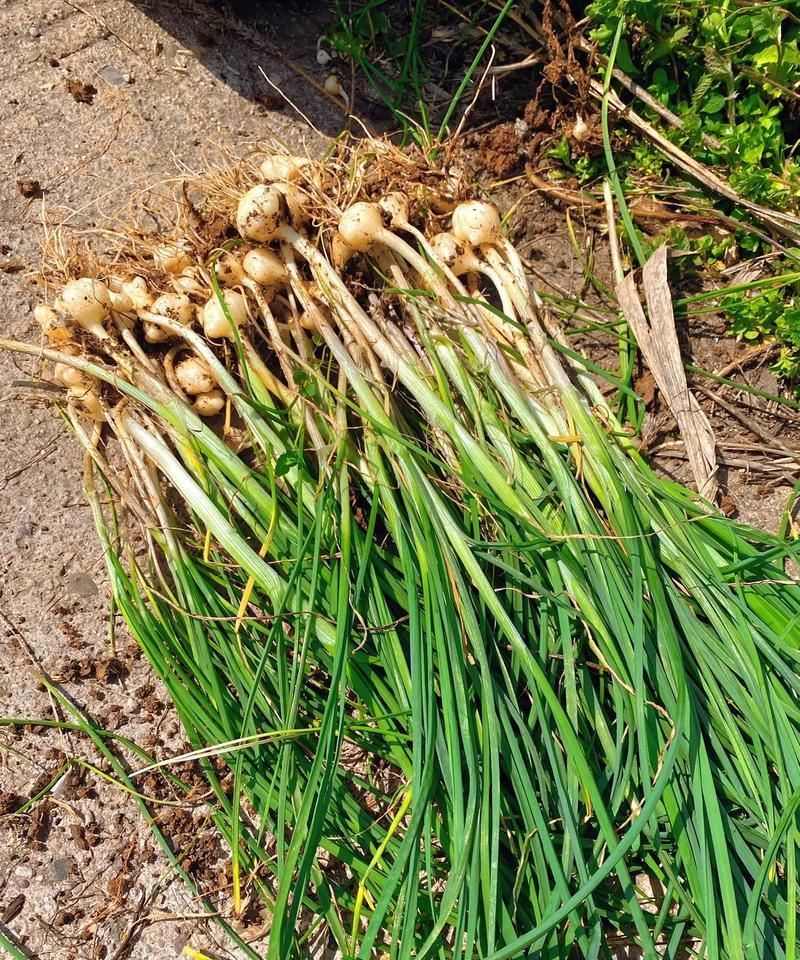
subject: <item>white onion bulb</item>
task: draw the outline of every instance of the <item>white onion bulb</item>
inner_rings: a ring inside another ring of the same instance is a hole
[[[266,242],[273,239],[279,227],[283,206],[282,196],[275,187],[259,184],[243,195],[239,202],[236,217],[237,229],[243,237],[258,242]]]
[[[214,297],[204,305],[202,321],[205,334],[209,339],[217,339],[221,338],[234,339],[234,332],[228,319],[218,299]],[[248,319],[247,308],[243,297],[238,291],[227,289],[223,291],[223,297],[234,324],[238,327],[246,323]]]
[[[331,243],[331,262],[336,271],[341,271],[346,265],[349,260],[354,256],[357,251],[352,247],[346,243],[338,229],[333,235]]]
[[[310,216],[306,206],[304,194],[297,186],[291,183],[284,182],[275,184],[275,189],[283,196],[289,215],[290,222],[294,227],[298,228],[309,222]]]
[[[78,402],[85,413],[93,420],[104,420],[104,415],[98,393],[90,387],[85,385],[71,387],[68,391],[68,395],[72,401]]]
[[[452,232],[458,240],[473,247],[498,241],[502,235],[501,222],[499,213],[493,204],[481,201],[470,201],[459,204],[455,209],[452,216]]]
[[[380,208],[387,213],[393,226],[401,226],[408,223],[409,211],[409,204],[408,197],[404,194],[398,191],[393,191],[379,201]]]
[[[199,394],[196,397],[193,405],[196,412],[203,417],[210,417],[219,414],[225,406],[225,397],[221,390],[216,388],[207,392]]]
[[[183,244],[179,242],[172,244],[165,244],[158,247],[153,254],[153,259],[156,265],[166,273],[177,275],[192,265],[193,261]]]
[[[384,227],[380,209],[377,204],[366,202],[357,202],[347,209],[340,219],[338,230],[343,240],[348,246],[357,251],[364,252],[370,249],[376,241],[377,236]]]
[[[457,276],[480,267],[479,262],[473,251],[456,238],[455,234],[448,232],[443,232],[434,236],[430,242],[433,249],[444,264]]]
[[[68,282],[65,286],[56,305],[66,315],[77,324],[100,339],[105,339],[109,336],[101,323],[108,317],[110,301],[108,288],[103,282],[89,277],[84,277]]]
[[[148,286],[146,281],[143,277],[137,276],[122,284],[120,292],[125,294],[130,300],[138,312],[149,308],[153,304],[154,296]]]
[[[38,303],[34,308],[33,313],[35,318],[41,327],[45,330],[50,326],[58,323],[58,316],[52,307],[44,303]]]
[[[82,387],[87,390],[91,384],[89,380],[83,372],[77,368],[69,364],[63,363],[55,363],[53,371],[53,375],[56,382],[65,387]]]
[[[159,296],[152,304],[149,309],[143,312],[143,327],[146,341],[153,344],[164,343],[174,338],[175,334],[151,319],[150,315],[161,317],[175,324],[189,326],[194,322],[196,314],[195,306],[185,294],[167,293]]]
[[[150,320],[144,320],[142,325],[145,339],[149,344],[159,344],[167,342],[173,338],[174,334],[170,331],[157,323]]]
[[[109,293],[110,309],[115,313],[127,316],[136,316],[136,309],[131,299],[126,293],[122,292],[110,291]]]
[[[241,261],[235,256],[228,252],[224,252],[219,256],[214,265],[216,276],[219,282],[224,286],[234,286],[241,283],[245,276]]]
[[[319,331],[318,323],[314,314],[304,310],[300,315],[298,319],[301,327],[306,330],[312,333],[318,333]]]
[[[197,276],[194,269],[190,269],[173,278],[172,282],[174,287],[178,292],[190,295],[204,296],[207,295],[208,286],[204,281]]]
[[[175,376],[181,388],[189,395],[196,395],[209,392],[215,388],[216,384],[207,365],[195,357],[187,357],[175,366]]]
[[[150,312],[176,323],[186,326],[192,325],[195,318],[195,308],[189,297],[184,294],[167,293],[161,295],[155,300],[150,308]]]
[[[340,97],[346,100],[346,94],[339,79],[335,74],[331,74],[326,79],[324,83],[324,88],[326,92],[334,96]]]
[[[71,337],[71,331],[59,317],[53,308],[44,303],[40,303],[35,306],[33,311],[35,319],[40,325],[45,336],[52,340],[62,342],[68,341]]]
[[[289,181],[296,180],[300,175],[304,166],[311,162],[306,158],[276,153],[267,155],[260,165],[260,173],[264,181],[270,183],[276,181]]]
[[[244,271],[259,284],[266,286],[272,286],[286,282],[288,278],[286,267],[284,263],[277,254],[266,248],[258,247],[249,251],[245,256],[243,262]]]

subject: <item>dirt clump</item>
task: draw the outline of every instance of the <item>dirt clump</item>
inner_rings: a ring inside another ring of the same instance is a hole
[[[511,175],[519,168],[522,157],[523,145],[518,134],[516,126],[512,123],[504,123],[496,126],[483,136],[480,145],[480,160],[486,170],[500,177],[506,177]]]
[[[6,816],[15,812],[24,802],[24,798],[10,791],[0,791],[0,816]]]
[[[17,180],[17,189],[22,196],[28,199],[34,199],[42,196],[42,191],[40,181],[32,178],[23,178]]]
[[[67,90],[76,102],[91,105],[98,92],[96,87],[91,84],[72,78],[65,79],[65,86]]]

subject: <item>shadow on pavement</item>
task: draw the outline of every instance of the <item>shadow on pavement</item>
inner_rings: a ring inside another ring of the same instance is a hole
[[[316,60],[317,42],[333,19],[329,3],[318,0],[185,0],[130,0],[133,4],[174,38],[179,48],[189,51],[216,77],[240,95],[273,110],[294,111],[263,75],[261,71],[295,104],[322,133],[336,136],[346,124],[346,113],[321,88],[331,69],[321,67]]]

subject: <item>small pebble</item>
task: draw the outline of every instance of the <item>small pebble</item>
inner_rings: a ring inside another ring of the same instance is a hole
[[[65,591],[68,595],[89,596],[97,595],[99,591],[97,585],[91,576],[87,573],[77,571],[67,576],[65,584]]]
[[[99,76],[111,85],[120,86],[129,82],[130,75],[122,72],[112,65],[108,65],[101,68],[98,72]]]
[[[17,526],[15,533],[15,543],[18,549],[26,549],[30,544],[30,540],[36,529],[35,525],[28,521]]]
[[[17,179],[17,187],[18,191],[23,197],[30,198],[41,196],[41,186],[38,180],[30,178]]]
[[[35,26],[28,27],[28,35],[32,38],[38,38],[41,34],[39,28]]]
[[[522,118],[517,118],[514,122],[514,131],[518,138],[523,142],[529,139],[530,135],[530,128],[528,123]]]
[[[50,872],[54,880],[58,882],[64,882],[69,878],[72,862],[71,858],[61,857],[53,860],[50,865]]]
[[[120,943],[124,931],[127,930],[127,920],[124,924],[121,917],[112,916],[107,922],[105,926],[106,930],[112,942],[116,945]]]

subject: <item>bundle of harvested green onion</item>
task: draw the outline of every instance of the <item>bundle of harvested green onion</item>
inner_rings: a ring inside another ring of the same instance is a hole
[[[271,910],[270,959],[302,954],[311,932],[324,922],[344,957],[608,957],[617,945],[637,943],[646,955],[779,958],[796,956],[800,822],[800,591],[781,566],[792,546],[727,519],[690,491],[655,475],[629,443],[579,359],[562,347],[491,204],[466,199],[459,179],[383,142],[366,141],[318,163],[270,154],[257,184],[244,167],[217,181],[177,235],[146,253],[140,236],[90,277],[61,276],[59,298],[39,311],[49,343],[41,351],[67,393],[67,414],[86,451],[87,483],[120,611],[169,690],[195,749],[220,755],[234,774],[227,788],[205,759],[218,805],[217,822],[232,849],[232,910],[254,897]],[[126,462],[125,475],[106,456],[112,434]]]

